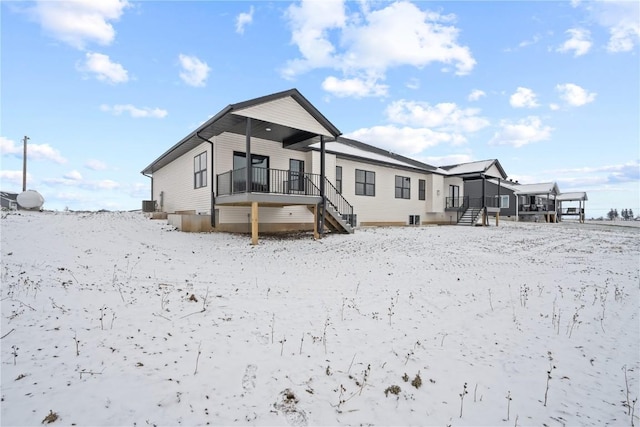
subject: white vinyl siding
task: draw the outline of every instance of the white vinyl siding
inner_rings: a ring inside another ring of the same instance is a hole
[[[241,116],[249,117],[269,122],[280,124],[298,129],[307,131],[321,135],[332,136],[330,132],[326,129],[296,101],[291,97],[286,97],[246,108],[241,110],[234,111],[234,114]]]
[[[269,157],[269,167],[273,169],[288,170],[290,159],[305,161],[305,166],[312,161],[311,152],[302,152],[294,150],[283,149],[279,143],[256,138],[251,138],[251,153]],[[215,154],[214,158],[216,174],[221,174],[231,170],[233,166],[233,152],[246,152],[246,138],[242,135],[224,133],[214,138]],[[313,223],[313,214],[304,206],[269,207],[259,206],[259,222],[264,223]],[[215,206],[219,211],[219,220],[220,224],[229,223],[244,223],[250,220],[250,207]]]
[[[338,158],[336,162],[338,166],[342,167],[343,187],[343,195],[354,207],[354,212],[357,216],[358,223],[376,222],[381,223],[388,222],[409,224],[409,215],[418,215],[423,216],[426,210],[426,202],[418,200],[417,193],[417,187],[411,189],[411,200],[395,199],[395,176],[399,174],[417,182],[418,179],[428,179],[431,174],[408,171],[395,168]],[[356,186],[355,175],[355,169],[375,172],[375,197],[355,196],[355,190]]]
[[[211,154],[210,144],[203,143],[157,171],[153,173],[153,198],[160,204],[160,192],[163,192],[161,210],[171,213],[179,211],[193,210],[197,213],[210,212],[211,194],[211,179],[210,164]],[[194,158],[205,151],[208,162],[205,187],[194,189]]]
[[[500,172],[498,168],[494,163],[484,174],[489,177],[493,177],[500,178],[504,179],[504,177]]]

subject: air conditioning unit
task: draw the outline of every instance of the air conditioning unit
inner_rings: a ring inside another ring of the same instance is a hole
[[[154,200],[143,200],[142,203],[142,211],[145,212],[155,212],[156,210],[156,201]]]

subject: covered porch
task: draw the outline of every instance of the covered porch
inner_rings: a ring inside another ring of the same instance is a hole
[[[212,194],[212,214],[217,206],[250,206],[251,236],[252,244],[258,244],[259,216],[260,207],[306,206],[314,215],[313,229],[315,238],[319,238],[324,232],[328,195],[331,195],[331,186],[325,175],[325,138],[338,138],[341,132],[296,90],[282,92],[228,106],[195,133],[198,138],[216,143],[217,137],[224,133],[244,136],[244,153],[234,152],[233,157],[222,161],[230,168],[215,175],[215,190]],[[314,174],[305,172],[304,167],[296,168],[291,164],[289,170],[269,168],[269,157],[253,154],[252,143],[256,139],[275,143],[267,151],[276,153],[282,150],[309,151],[312,144],[320,145],[319,173]],[[211,226],[216,227],[214,214]]]
[[[518,190],[514,192],[518,199],[516,215],[516,221],[523,219],[534,220],[538,221],[540,218],[544,218],[545,222],[550,223],[558,222],[558,215],[559,207],[557,202],[557,198],[559,191],[557,184],[554,182],[550,183],[532,184],[518,186]]]
[[[559,216],[561,222],[563,217],[577,218],[580,223],[585,223],[585,213],[586,201],[588,200],[586,192],[571,192],[569,193],[563,193],[558,195],[556,199],[560,203]],[[565,203],[569,204],[577,202],[579,206],[565,206]]]

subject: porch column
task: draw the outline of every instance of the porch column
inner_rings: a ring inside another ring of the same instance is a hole
[[[252,192],[252,167],[251,144],[252,123],[250,117],[247,117],[246,122],[246,149],[245,147],[246,155],[246,185],[245,192]]]
[[[486,207],[486,190],[485,192],[486,184],[486,178],[484,174],[480,176],[482,176],[482,205],[481,205],[483,210],[482,219],[482,225],[487,227],[488,223],[488,215]]]
[[[326,174],[325,151],[325,143],[324,136],[320,134],[320,191],[320,195],[322,199],[322,208],[320,218],[320,222],[319,231],[320,235],[324,235],[324,221],[326,205],[325,194],[325,178]],[[318,219],[316,214],[315,222],[317,223]]]
[[[251,207],[251,223],[252,241],[252,245],[258,245],[258,227],[259,223],[258,212],[258,202],[252,202]]]
[[[486,207],[486,203],[485,184],[485,175],[481,175],[482,179],[482,203],[481,207],[484,208]]]
[[[550,197],[550,193],[547,193],[546,213],[546,219],[547,223],[549,223],[551,222],[550,218],[551,218],[549,207]],[[554,202],[555,204],[555,201]]]

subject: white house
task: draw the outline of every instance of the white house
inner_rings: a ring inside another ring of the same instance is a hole
[[[337,232],[352,232],[355,226],[380,225],[417,225],[458,222],[460,207],[454,203],[447,207],[447,199],[463,197],[463,176],[356,141],[340,137],[341,132],[295,89],[292,89],[228,106],[188,135],[147,166],[141,173],[151,178],[151,200],[143,202],[143,209],[156,217],[164,217],[183,231],[210,231],[251,232],[255,243],[259,232],[310,230],[321,233],[325,227]]]

